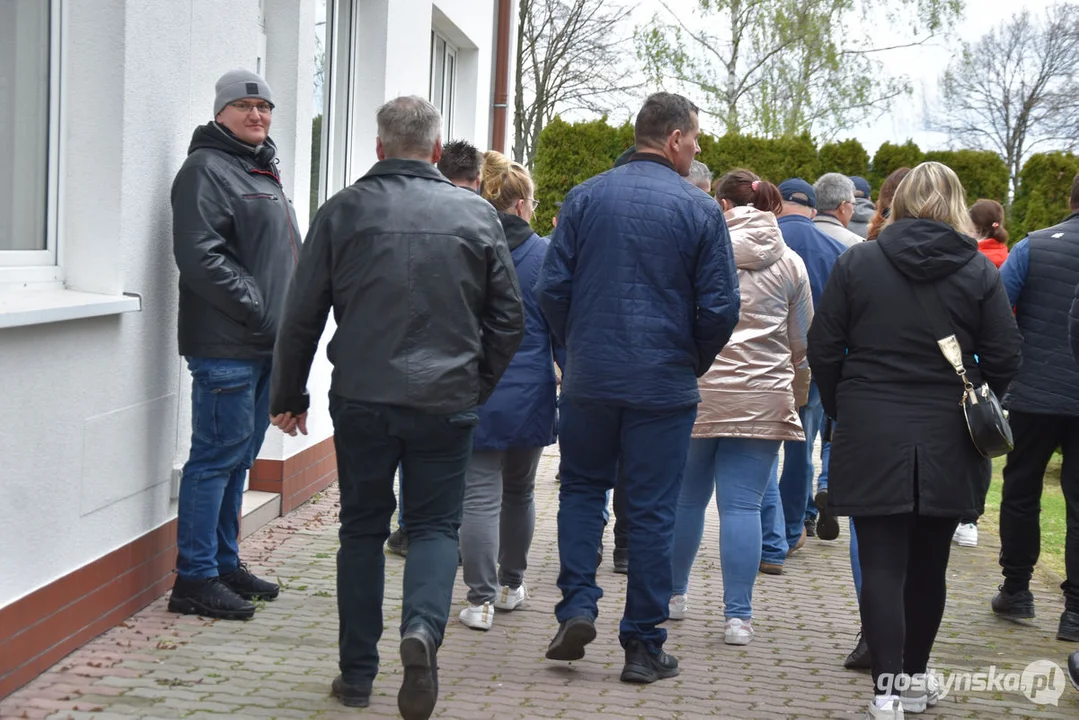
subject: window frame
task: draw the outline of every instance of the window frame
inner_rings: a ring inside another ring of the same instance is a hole
[[[455,111],[459,53],[459,48],[455,45],[443,34],[433,28],[431,32],[431,53],[429,75],[429,101],[435,103],[435,93],[436,71],[441,60],[441,104],[436,104],[442,116],[442,138],[447,139],[453,137],[453,130]],[[443,42],[443,51],[440,56],[437,50],[439,41]]]
[[[66,0],[47,0],[49,4],[48,19],[48,84],[47,136],[45,206],[45,250],[10,250],[0,249],[0,283],[13,280],[30,281],[55,281],[59,279],[58,257],[61,197],[60,179],[61,165],[60,139],[61,135],[62,31],[63,14],[62,7]]]

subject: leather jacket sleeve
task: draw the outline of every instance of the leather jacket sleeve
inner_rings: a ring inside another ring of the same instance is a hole
[[[242,325],[259,328],[265,316],[261,296],[254,282],[228,249],[222,232],[231,223],[231,210],[226,199],[228,194],[211,170],[203,166],[194,166],[181,170],[172,186],[173,230],[173,251],[180,273],[181,282],[224,314]]]
[[[502,375],[510,363],[522,340],[524,332],[524,311],[519,283],[504,233],[496,217],[492,216],[489,230],[487,284],[486,298],[480,318],[480,325],[482,333],[482,354],[479,364],[479,374],[480,388],[479,403],[483,404],[489,398]]]
[[[331,252],[332,225],[328,213],[316,214],[301,250],[300,259],[288,292],[283,318],[279,326],[274,351],[270,404],[271,416],[290,411],[296,416],[309,408],[309,397],[306,388],[311,366],[333,302]]]

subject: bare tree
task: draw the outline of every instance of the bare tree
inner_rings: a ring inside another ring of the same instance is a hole
[[[538,138],[546,124],[559,112],[579,110],[602,114],[625,102],[627,91],[635,88],[632,69],[624,60],[632,55],[631,34],[622,30],[632,9],[608,0],[520,0],[518,24],[513,158],[532,167]]]
[[[875,56],[883,51],[923,44],[957,19],[963,0],[892,0],[886,7],[870,0],[697,0],[677,6],[661,0],[664,11],[636,31],[637,53],[649,78],[658,85],[673,81],[695,89],[705,97],[704,109],[719,119],[727,133],[753,132],[768,136],[792,136],[809,130],[824,139],[886,109],[892,100],[909,90],[905,79],[889,77]],[[849,30],[858,24],[883,24],[893,29],[890,35],[895,41],[885,46],[873,43],[866,34]]]
[[[1017,190],[1019,173],[1025,159],[1038,147],[1070,150],[1076,146],[1079,129],[1079,7],[1072,4],[1057,4],[1048,9],[1044,17],[1036,18],[1024,10],[992,30],[974,44],[966,44],[942,77],[943,109],[935,125],[966,146],[973,145],[998,152],[1009,167],[1012,194]]]

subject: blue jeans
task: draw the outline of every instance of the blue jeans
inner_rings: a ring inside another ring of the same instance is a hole
[[[777,476],[778,452],[776,457],[763,500],[761,510],[762,544],[762,562],[778,565],[783,565],[789,549],[785,533],[785,523],[782,510]]]
[[[849,547],[852,575],[856,591],[856,595],[860,601],[861,596],[862,582],[862,576],[859,559],[859,555],[857,537],[855,530],[853,518],[849,518],[850,539],[850,543]]]
[[[230,574],[239,566],[239,527],[245,478],[259,451],[269,424],[269,400],[270,360],[239,360],[187,357],[187,363],[192,375],[192,439],[189,457],[184,466],[180,485],[177,526],[177,574],[184,579],[201,579]]]
[[[399,462],[409,480],[401,488],[402,507],[408,518],[409,547],[404,569],[401,632],[420,624],[430,631],[437,644],[441,644],[449,614],[457,571],[458,541],[467,466],[472,448],[472,435],[480,417],[473,409],[446,415],[427,414],[415,409],[354,401],[331,393],[329,410],[333,420],[341,499],[337,581],[340,669],[345,682],[370,689],[379,668],[378,643],[383,630],[383,597],[385,577],[384,544],[390,533],[390,521],[396,505],[393,482]]]
[[[736,438],[691,439],[678,506],[673,555],[674,594],[687,592],[690,571],[701,542],[706,508],[715,490],[720,522],[720,554],[726,618],[752,619],[752,593],[761,560],[762,537],[761,508],[780,446],[780,441]]]
[[[806,437],[805,441],[784,441],[784,459],[783,470],[778,481],[783,510],[787,542],[790,547],[794,547],[799,540],[804,529],[807,505],[813,498],[813,481],[816,474],[813,453],[814,444],[824,420],[824,413],[816,383],[810,385],[809,399],[807,405],[799,409],[799,414]]]
[[[821,447],[821,458],[822,468],[817,480],[817,492],[827,490],[828,486],[828,472],[830,456],[830,442],[822,442]],[[819,512],[815,502],[815,496],[811,491],[808,501],[806,511],[806,518],[816,519]]]
[[[615,487],[616,476],[623,491],[630,563],[625,610],[618,635],[623,646],[631,639],[641,640],[652,653],[661,649],[667,632],[658,626],[667,620],[671,590],[671,553],[677,500],[692,426],[696,416],[696,406],[666,410],[630,408],[564,397],[560,406],[559,437],[561,451],[558,532],[560,571],[557,583],[563,595],[555,610],[560,623],[574,617],[596,618],[602,591],[596,584],[597,550],[603,531],[603,510],[607,491]]]

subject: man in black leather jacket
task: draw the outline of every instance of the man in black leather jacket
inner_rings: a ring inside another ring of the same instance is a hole
[[[179,270],[179,349],[192,373],[192,439],[189,459],[184,467],[179,496],[177,577],[169,604],[171,612],[232,619],[249,619],[256,609],[251,600],[276,598],[279,588],[250,574],[238,556],[239,518],[245,477],[259,450],[269,423],[269,380],[276,329],[299,251],[299,233],[292,207],[283,190],[275,163],[275,146],[268,135],[273,111],[272,92],[261,77],[243,70],[233,70],[216,82],[215,120],[195,130],[187,157],[172,186],[174,254]]]
[[[392,480],[399,461],[403,466],[402,510],[408,521],[409,547],[405,566],[400,651],[405,674],[397,703],[405,720],[427,720],[437,700],[436,652],[444,635],[456,573],[464,481],[479,405],[487,400],[520,344],[524,323],[521,295],[508,246],[494,208],[476,194],[454,186],[434,166],[441,153],[439,112],[419,97],[401,97],[378,110],[378,161],[365,176],[324,203],[313,220],[286,306],[275,352],[271,399],[272,422],[286,433],[305,432],[308,397],[304,386],[331,308],[338,326],[327,351],[334,367],[330,397],[341,494],[338,587],[341,674],[332,683],[332,693],[348,706],[366,707],[379,666],[377,646],[383,627],[384,546],[395,505]]]

